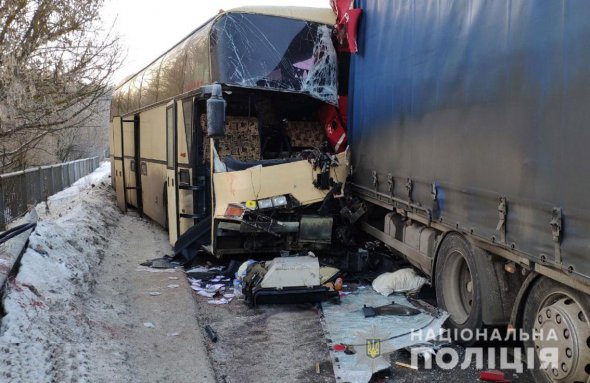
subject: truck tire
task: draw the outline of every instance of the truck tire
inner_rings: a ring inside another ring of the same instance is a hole
[[[523,327],[530,339],[524,341],[526,349],[535,348],[535,366],[531,370],[536,382],[590,382],[590,297],[569,287],[544,277],[540,277],[531,287],[525,305],[523,319]],[[544,348],[558,348],[558,365],[541,367],[539,352]],[[532,337],[533,331],[542,335],[543,340]]]
[[[483,326],[482,311],[482,293],[480,273],[471,247],[464,237],[457,233],[450,233],[444,239],[439,250],[436,263],[435,278],[435,287],[438,306],[448,312],[450,316],[446,323],[447,327],[453,331],[452,335],[457,337],[456,341],[463,344],[468,345],[475,342],[475,331]],[[464,332],[461,330],[470,330]]]

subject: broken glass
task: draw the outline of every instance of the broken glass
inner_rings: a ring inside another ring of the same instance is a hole
[[[337,69],[336,54],[331,38],[331,31],[329,27],[315,23],[266,15],[231,13],[217,20],[213,26],[211,34],[212,67],[215,79],[222,83],[250,88],[260,88],[272,90],[307,93],[313,97],[332,104],[337,104]]]

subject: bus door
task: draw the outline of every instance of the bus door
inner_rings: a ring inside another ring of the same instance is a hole
[[[166,210],[169,235],[169,240],[172,245],[176,242],[180,229],[178,215],[178,207],[177,203],[178,199],[177,158],[177,154],[176,103],[173,101],[166,106],[166,160],[167,164],[166,169]]]
[[[125,209],[134,208],[141,214],[141,188],[140,165],[139,156],[140,152],[139,147],[139,115],[120,119],[122,158],[122,179],[124,187],[122,195],[124,201]]]
[[[114,117],[112,121],[112,135],[113,145],[112,145],[114,164],[114,174],[111,175],[114,183],[114,187],[116,191],[117,205],[120,210],[124,212],[126,211],[125,191],[125,184],[123,178],[123,166],[122,143],[122,126],[121,117]]]
[[[199,113],[201,110],[198,98],[183,99],[182,106],[182,117],[179,113],[178,118],[183,118],[182,128],[178,123],[179,146],[180,150],[178,161],[183,163],[178,165],[178,181],[180,213],[180,228],[179,235],[181,235],[191,227],[206,218],[209,212],[209,189],[207,180],[208,176],[208,170],[203,159],[202,149],[203,133],[200,123]]]

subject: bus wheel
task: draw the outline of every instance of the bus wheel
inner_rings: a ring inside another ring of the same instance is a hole
[[[590,382],[590,297],[569,287],[542,276],[531,288],[524,308],[523,327],[529,339],[524,342],[527,349],[535,348],[534,366],[529,366],[536,382]],[[547,363],[543,363],[542,355]]]
[[[438,306],[450,313],[446,326],[455,331],[459,342],[465,344],[472,344],[475,340],[475,331],[483,326],[482,313],[482,304],[479,271],[470,245],[460,234],[450,233],[445,238],[439,250],[436,265],[435,285]],[[469,330],[464,332],[461,330]]]

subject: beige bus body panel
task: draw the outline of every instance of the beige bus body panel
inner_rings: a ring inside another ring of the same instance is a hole
[[[328,191],[318,189],[312,184],[318,173],[308,161],[302,160],[285,164],[266,167],[255,167],[240,171],[217,173],[213,175],[215,199],[215,218],[222,218],[229,203],[238,203],[281,195],[292,194],[303,206],[322,201]],[[348,169],[345,152],[338,155],[340,166],[331,169],[331,176],[335,181],[344,183]]]
[[[118,207],[121,211],[126,212],[126,207],[123,194],[124,190],[124,187],[122,173],[122,160],[114,160],[115,177],[115,181],[116,197]]]
[[[155,108],[149,109],[140,114],[140,131],[141,129],[140,141],[141,159],[153,160],[165,163],[166,159],[166,105],[162,105]]]
[[[164,209],[163,193],[166,180],[166,167],[164,164],[149,162],[145,162],[147,172],[147,176],[142,174],[142,183],[143,213],[164,227],[166,223],[166,213]]]
[[[166,213],[164,209],[164,187],[166,180],[165,149],[166,151],[165,130],[165,105],[144,111],[140,115],[140,168],[144,164],[146,171],[141,175],[143,211],[146,215],[163,226],[166,224]]]

